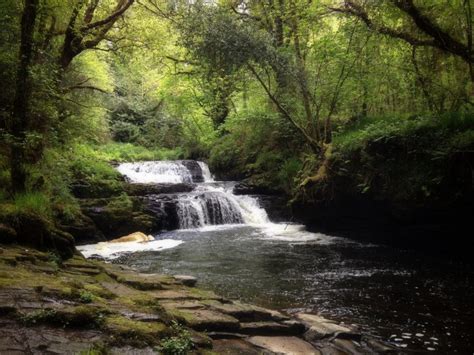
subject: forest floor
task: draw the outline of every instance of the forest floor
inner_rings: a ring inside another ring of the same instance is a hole
[[[300,313],[291,316],[275,311],[223,298],[212,292],[194,287],[197,279],[187,276],[170,276],[154,274],[141,274],[127,267],[86,259],[79,254],[66,261],[61,261],[52,254],[22,247],[0,245],[0,353],[17,354],[149,354],[158,352],[168,354],[346,354],[391,352],[395,350],[373,338],[367,338],[348,326],[335,323],[318,316]]]

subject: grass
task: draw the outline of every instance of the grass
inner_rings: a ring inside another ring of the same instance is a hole
[[[12,199],[6,199],[1,202],[0,207],[0,221],[2,216],[13,215],[24,212],[25,213],[36,215],[48,220],[52,217],[52,207],[50,199],[45,193],[39,192],[28,192],[21,194],[17,195]]]
[[[79,145],[75,148],[89,155],[105,161],[116,161],[121,162],[153,160],[171,160],[183,158],[184,154],[183,150],[179,148],[173,149],[156,148],[152,149],[127,143],[109,143],[107,144],[94,146],[88,145]]]

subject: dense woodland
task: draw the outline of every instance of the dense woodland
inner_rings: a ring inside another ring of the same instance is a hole
[[[53,229],[63,243],[70,237],[58,228],[84,219],[76,198],[79,184],[100,197],[118,196],[109,204],[123,210],[134,204],[121,190],[122,180],[109,162],[163,159],[204,159],[221,179],[243,179],[264,190],[285,195],[289,205],[304,205],[307,212],[318,203],[356,198],[424,209],[439,208],[466,214],[472,201],[474,132],[474,4],[468,0],[221,0],[217,1],[159,0],[1,0],[0,9],[0,192],[2,235],[12,226],[19,235],[27,232],[32,216]]]

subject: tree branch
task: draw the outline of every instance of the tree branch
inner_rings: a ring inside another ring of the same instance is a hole
[[[392,4],[409,16],[413,21],[417,27],[423,34],[431,38],[429,39],[422,39],[414,36],[407,32],[394,29],[384,25],[374,23],[365,9],[359,4],[352,0],[345,0],[344,7],[337,7],[339,8],[330,7],[331,10],[337,12],[355,16],[364,22],[369,29],[391,37],[403,40],[413,46],[428,46],[436,48],[459,57],[468,63],[474,62],[474,59],[470,52],[468,47],[454,38],[433,21],[421,12],[414,4],[412,0],[390,0]]]
[[[101,20],[91,23],[88,24],[82,27],[81,27],[80,31],[82,32],[86,32],[90,30],[91,29],[99,27],[115,22],[117,18],[121,16],[134,2],[134,0],[119,0],[116,7],[116,11],[109,16]]]

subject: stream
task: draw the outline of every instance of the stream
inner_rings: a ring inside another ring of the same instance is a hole
[[[357,242],[349,239],[307,232],[302,225],[287,223],[272,223],[255,196],[233,194],[233,182],[215,182],[205,162],[168,161],[161,162],[123,163],[117,169],[133,183],[195,183],[194,191],[164,197],[160,195],[149,196],[158,206],[173,203],[172,213],[178,221],[179,229],[154,234],[155,241],[148,243],[127,243],[119,250],[97,245],[80,246],[80,250],[88,257],[97,254],[109,259],[132,266],[146,273],[187,274],[197,277],[201,287],[210,289],[226,297],[237,298],[262,306],[292,312],[301,311],[319,313],[328,318],[356,325],[364,332],[379,337],[405,350],[451,353],[471,353],[474,348],[474,268],[460,262],[441,259],[423,255],[419,252],[397,249],[391,247]]]

